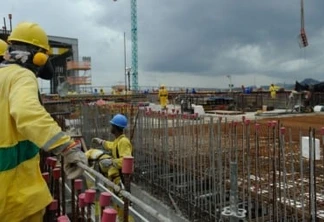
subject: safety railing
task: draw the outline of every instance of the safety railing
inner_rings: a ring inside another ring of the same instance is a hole
[[[124,188],[118,186],[98,172],[84,164],[78,163],[78,166],[84,170],[84,178],[76,179],[67,181],[61,166],[64,162],[63,157],[59,160],[54,157],[46,157],[45,170],[42,174],[49,187],[53,200],[50,205],[46,208],[46,212],[43,219],[44,222],[65,221],[87,221],[110,222],[121,221],[127,222],[132,221],[146,222],[150,221],[136,211],[130,204],[131,203],[144,211],[158,221],[171,221],[153,208],[134,196],[130,192],[130,178],[133,171],[133,157],[124,157],[122,171],[124,179]],[[84,188],[85,179],[86,178],[95,184],[90,188]]]

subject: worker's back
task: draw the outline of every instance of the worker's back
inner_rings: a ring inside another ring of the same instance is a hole
[[[33,103],[23,96],[31,93],[35,94],[34,98],[38,99],[37,87],[21,87],[24,85],[29,85],[28,82],[33,81],[37,82],[35,75],[29,70],[22,68],[17,65],[10,65],[0,68],[0,107],[1,111],[0,120],[0,124],[3,130],[0,134],[0,179],[1,183],[0,196],[0,221],[12,222],[21,221],[21,219],[26,217],[26,211],[30,214],[38,212],[42,206],[48,205],[51,201],[51,197],[46,183],[42,178],[39,168],[39,148],[33,143],[25,138],[26,135],[36,139],[37,135],[41,140],[47,136],[46,130],[42,133],[36,130],[33,132],[26,132],[25,128],[33,122],[32,118],[40,118],[43,116],[37,115],[37,111],[41,106],[34,105],[36,116],[30,113],[34,111],[26,110],[21,111],[21,104],[26,103]],[[31,118],[29,122],[25,120]]]
[[[25,139],[19,134],[13,119],[12,119],[11,115],[14,115],[14,110],[11,110],[12,105],[18,108],[19,104],[11,104],[10,101],[14,97],[16,87],[12,87],[14,83],[18,81],[22,83],[25,81],[30,81],[32,80],[37,81],[35,75],[31,72],[26,69],[22,68],[17,65],[9,65],[0,68],[0,106],[1,110],[0,123],[2,127],[7,130],[2,131],[0,135],[0,146],[4,144],[8,145],[12,143],[16,143],[20,139]],[[20,98],[21,102],[25,102],[24,98]]]

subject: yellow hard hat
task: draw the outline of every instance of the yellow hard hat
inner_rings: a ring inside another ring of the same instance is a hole
[[[0,39],[0,56],[4,56],[5,52],[6,51],[8,46],[6,42]]]
[[[8,38],[8,42],[14,41],[26,43],[39,47],[46,50],[47,51],[50,49],[48,37],[46,33],[38,24],[29,22],[22,22],[17,25],[12,31],[9,37]]]
[[[163,84],[161,84],[161,88],[164,88],[166,86]]]

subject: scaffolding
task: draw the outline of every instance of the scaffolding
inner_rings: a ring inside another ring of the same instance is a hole
[[[82,61],[75,61],[70,57],[68,57],[66,62],[67,72],[67,81],[70,85],[77,86],[91,85],[92,84],[91,73],[91,57],[82,57]],[[82,76],[79,72],[83,72]]]

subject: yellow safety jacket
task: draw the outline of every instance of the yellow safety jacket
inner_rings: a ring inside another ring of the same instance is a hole
[[[100,160],[106,159],[110,159],[111,157],[111,156],[107,154],[102,150],[90,148],[85,154],[87,158],[89,163],[89,167],[97,171],[106,176],[107,176],[108,171],[109,167],[108,168],[103,166],[99,164]],[[90,189],[95,187],[95,183],[93,182],[89,179],[86,180],[87,188]]]
[[[275,99],[276,97],[276,92],[278,89],[278,87],[276,86],[270,86],[269,89],[271,97],[271,98]]]
[[[112,142],[110,141],[106,141],[103,143],[103,147],[108,150],[111,150],[111,152],[113,160],[113,166],[109,168],[108,173],[108,178],[116,184],[119,184],[120,180],[122,164],[122,160],[124,156],[132,156],[132,148],[133,150],[130,140],[123,134],[122,134]]]
[[[63,149],[71,143],[70,137],[61,132],[61,129],[40,103],[38,96],[38,84],[35,75],[31,71],[14,64],[3,67],[0,67],[0,125],[2,130],[0,134],[0,221],[11,222],[17,222],[45,208],[51,202],[52,198],[46,183],[42,177],[39,165],[39,148],[49,151],[54,148]]]
[[[159,92],[158,96],[160,101],[160,105],[163,107],[166,107],[168,99],[168,91],[165,89],[160,89]]]

